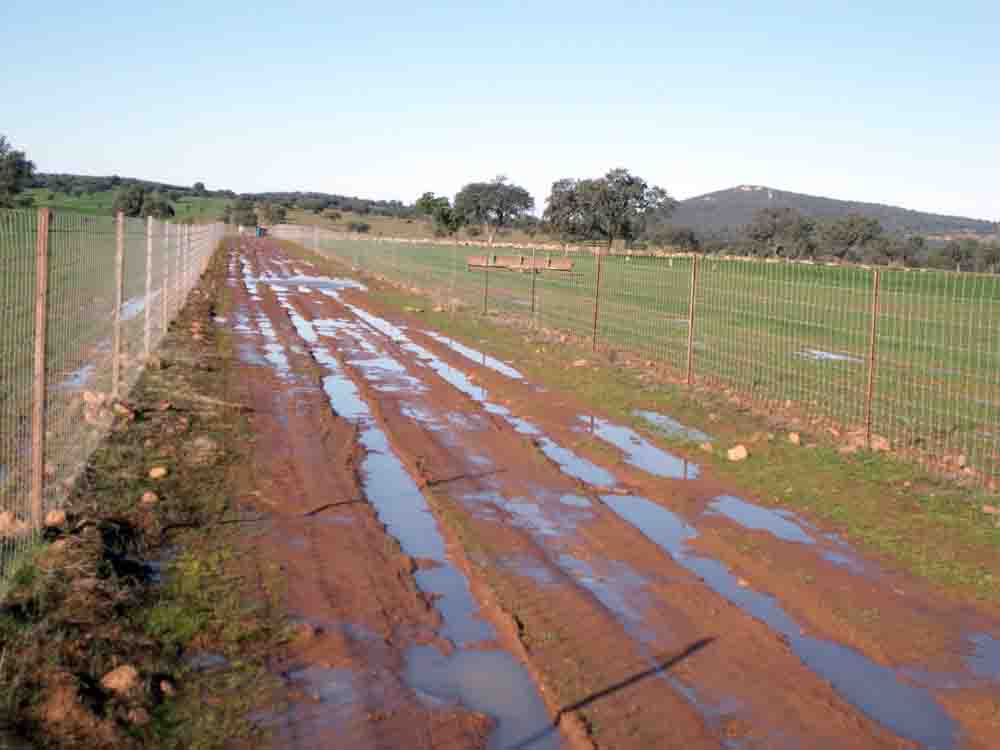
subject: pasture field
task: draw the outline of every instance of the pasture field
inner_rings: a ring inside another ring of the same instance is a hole
[[[862,429],[870,416],[872,434],[888,440],[893,448],[955,473],[974,474],[988,486],[1000,480],[1000,276],[881,268],[876,303],[873,268],[786,263],[707,256],[699,259],[693,311],[692,364],[694,379],[779,408],[792,408],[816,420],[828,421],[837,433]],[[486,310],[523,318],[540,327],[562,330],[584,339],[593,337],[596,298],[598,346],[631,352],[685,376],[687,365],[693,258],[689,256],[658,257],[617,255],[601,259],[600,294],[597,298],[598,261],[593,255],[573,254],[573,272],[537,274],[532,307],[532,274],[493,269],[486,273],[467,269],[467,256],[487,253],[480,247],[344,239],[321,235],[321,250],[355,266],[426,291],[442,301],[479,310]],[[497,247],[497,256],[515,252]],[[870,415],[866,399],[871,382]]]
[[[94,216],[112,216],[112,208],[115,197],[115,191],[104,191],[84,194],[79,196],[53,192],[47,189],[33,189],[25,192],[33,196],[36,207],[48,207],[59,212],[70,212]],[[184,221],[190,219],[196,223],[209,223],[217,220],[230,200],[226,198],[185,196],[173,203],[176,214],[173,221]]]

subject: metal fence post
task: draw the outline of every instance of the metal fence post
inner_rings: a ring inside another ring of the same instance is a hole
[[[531,272],[532,275],[531,280],[531,291],[530,310],[534,321],[535,307],[536,277],[537,277],[536,258],[536,249],[533,245],[532,249]]]
[[[163,224],[163,279],[161,285],[161,304],[162,326],[162,335],[166,335],[169,317],[168,306],[169,274],[169,233],[170,223],[165,221]]]
[[[492,256],[488,254],[484,270],[484,286],[483,309],[483,315],[487,315],[488,301],[489,277],[489,268]]]
[[[593,339],[592,346],[593,352],[597,350],[598,327],[599,305],[601,284],[602,268],[602,253],[599,247],[597,251],[598,260],[597,265],[597,274],[595,290],[593,321]]]
[[[121,348],[121,309],[123,301],[124,266],[124,214],[120,210],[117,215],[116,256],[115,266],[116,270],[114,305],[114,321],[112,375],[111,393],[113,398],[117,398],[119,391]]]
[[[876,268],[873,272],[873,277],[871,307],[871,318],[869,336],[868,371],[865,407],[865,423],[866,445],[871,447],[873,415],[873,400],[877,370],[876,363],[876,352],[877,324],[879,312],[880,278],[881,278],[880,270]]]
[[[147,217],[146,258],[145,298],[144,313],[144,357],[149,358],[151,348],[152,286],[153,232],[153,226],[154,218],[152,216]]]
[[[47,392],[47,374],[46,369],[48,290],[49,273],[48,269],[51,210],[47,208],[39,208],[37,216],[35,320],[31,460],[31,503],[33,528],[40,529],[43,523],[43,505],[45,470],[45,452],[46,448],[45,423]]]
[[[694,341],[696,314],[697,291],[699,264],[699,256],[695,255],[693,257],[689,301],[688,331],[687,350],[686,377],[686,382],[689,387],[693,384],[694,376]]]

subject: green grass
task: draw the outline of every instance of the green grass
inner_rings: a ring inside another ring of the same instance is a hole
[[[115,197],[115,191],[104,191],[79,195],[55,192],[45,188],[38,188],[24,191],[32,197],[36,207],[49,207],[56,211],[62,211],[94,216],[112,216],[112,208]],[[217,220],[230,199],[207,196],[203,197],[185,196],[173,204],[176,214],[173,220],[178,221],[192,220],[197,223],[205,223]]]
[[[841,429],[858,429],[865,423],[872,325],[873,273],[869,268],[733,260],[710,257],[700,261],[694,312],[693,362],[696,379],[739,392],[771,407],[837,423]],[[963,456],[982,481],[1000,480],[1000,276],[882,269],[876,331],[871,418],[873,433],[888,438],[896,449],[926,460]],[[502,270],[467,271],[466,256],[485,254],[484,248],[325,238],[321,250],[342,262],[425,291],[440,302],[456,302],[473,311],[482,310],[488,282],[487,309],[586,339],[593,337],[597,262],[593,256],[574,254],[572,273],[546,273],[536,276],[532,314],[532,275]],[[686,257],[612,257],[602,260],[597,335],[598,344],[651,360],[681,376],[686,372],[693,259]]]

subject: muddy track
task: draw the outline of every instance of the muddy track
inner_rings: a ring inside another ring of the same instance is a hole
[[[695,457],[669,454],[650,436],[578,409],[571,394],[548,392],[486,355],[379,312],[355,280],[325,278],[269,241],[244,239],[230,254],[230,280],[237,302],[232,321],[246,369],[245,398],[255,409],[257,508],[268,516],[259,540],[260,553],[286,567],[289,608],[309,623],[279,668],[301,697],[272,719],[284,746],[317,747],[334,737],[349,747],[658,747],[991,747],[1000,741],[996,613],[955,604],[794,516],[777,513],[702,474]]]

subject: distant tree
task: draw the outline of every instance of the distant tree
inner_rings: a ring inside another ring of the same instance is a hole
[[[564,244],[575,239],[581,239],[587,236],[589,228],[587,224],[577,191],[577,181],[573,179],[559,179],[552,184],[550,194],[546,201],[546,207],[542,218],[549,233],[561,240]]]
[[[350,222],[347,229],[351,232],[355,232],[360,234],[364,234],[369,232],[371,228],[369,224],[364,222]]]
[[[0,135],[0,208],[7,208],[19,205],[23,206],[31,204],[30,196],[21,196],[22,191],[33,181],[35,167],[34,163],[27,159],[23,151],[15,150],[4,135]]]
[[[237,225],[252,227],[257,225],[258,221],[253,204],[250,200],[243,198],[239,198],[227,207],[229,223]]]
[[[112,212],[115,214],[121,212],[127,217],[138,217],[142,215],[145,198],[145,190],[140,184],[132,184],[130,185],[121,187],[116,194],[112,206]]]
[[[979,246],[979,250],[976,260],[976,270],[985,273],[1000,273],[1000,242],[982,242]]]
[[[863,258],[867,247],[883,236],[883,228],[878,220],[858,214],[850,214],[845,216],[820,223],[817,228],[817,238],[821,252],[842,260],[857,260]]]
[[[256,208],[256,214],[258,218],[262,223],[270,225],[280,224],[285,220],[287,212],[285,206],[279,203],[259,203]]]
[[[649,238],[657,245],[674,248],[684,252],[698,252],[701,248],[700,240],[694,230],[688,227],[678,227],[670,225],[665,225],[658,228]]]
[[[451,208],[446,198],[443,203],[438,203],[435,208],[433,214],[433,222],[435,234],[439,236],[450,236],[455,234],[463,225],[463,217],[456,211]]]
[[[437,196],[432,192],[425,192],[417,200],[414,205],[415,210],[420,214],[430,217],[434,217],[436,211],[440,208],[450,208],[450,203],[447,197],[441,196]]]
[[[498,231],[509,227],[514,220],[534,207],[534,200],[528,191],[522,187],[508,182],[507,177],[499,176],[490,182],[471,183],[464,186],[454,198],[454,211],[464,223],[481,225],[487,228],[489,244],[493,244]]]
[[[755,255],[767,257],[773,256],[793,258],[810,258],[815,254],[814,222],[791,208],[764,208],[756,212],[750,224],[744,229],[751,252]]]
[[[547,201],[546,222],[557,229],[563,238],[575,236],[579,238],[604,240],[610,250],[615,240],[622,239],[628,244],[640,237],[653,217],[666,217],[677,204],[662,188],[650,185],[643,179],[620,168],[610,171],[602,178],[578,180],[560,180],[553,184],[553,192]]]
[[[204,183],[199,181],[193,184],[193,191],[194,195],[199,196],[204,196],[206,193],[206,189]]]
[[[167,193],[167,197],[170,202],[175,203],[179,202],[183,197],[182,193],[176,190],[172,190]]]
[[[327,209],[324,213],[325,218],[329,219],[331,221],[336,222],[342,220],[342,213],[335,209]]]
[[[949,242],[938,252],[942,267],[952,268],[957,271],[973,270],[974,262],[979,252],[979,243],[972,239],[964,239]]]
[[[175,216],[175,211],[173,207],[163,194],[157,191],[153,191],[145,194],[142,206],[141,215],[145,217],[151,216],[157,219],[166,219]]]

